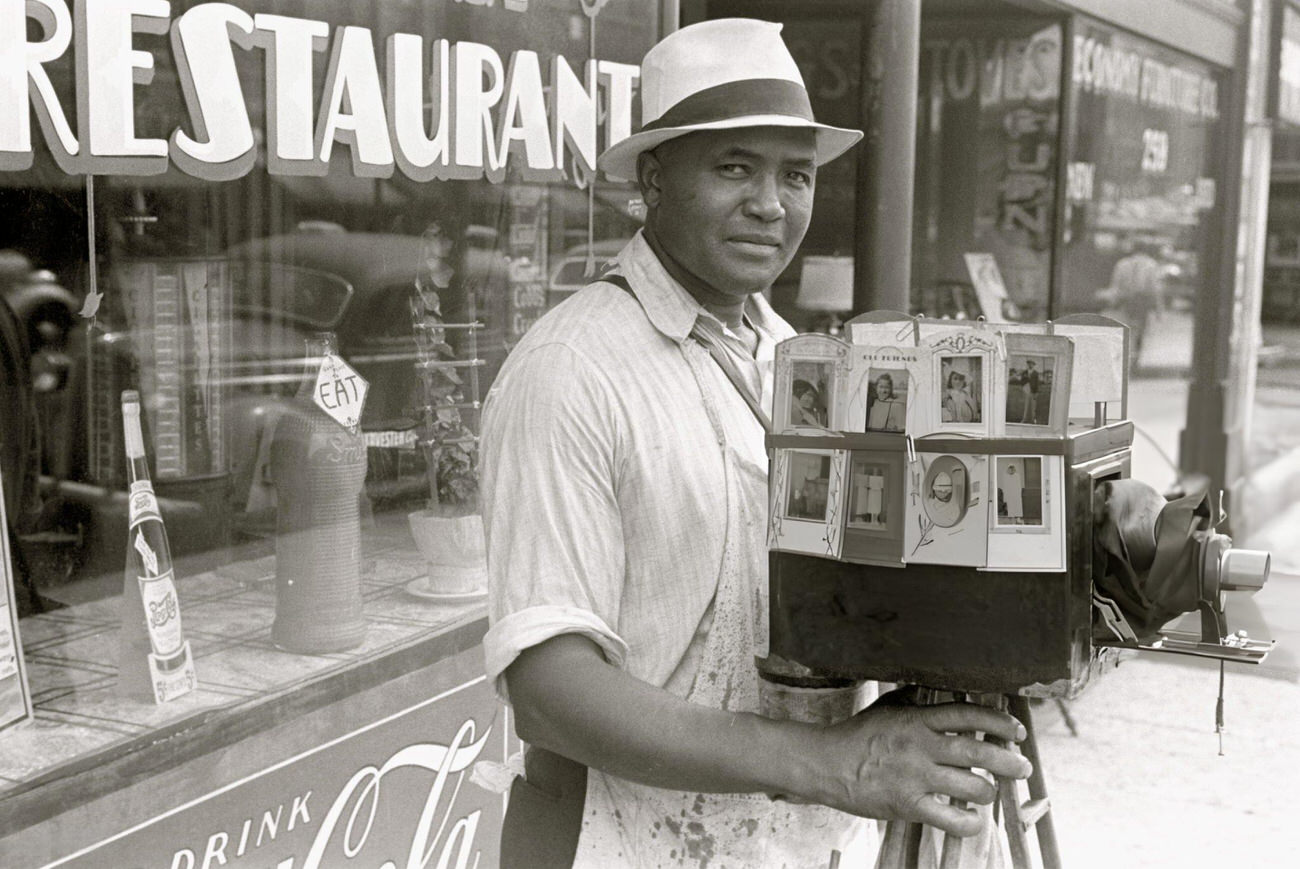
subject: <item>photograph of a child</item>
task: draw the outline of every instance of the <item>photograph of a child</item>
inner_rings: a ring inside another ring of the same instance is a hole
[[[964,356],[946,356],[940,358],[940,378],[941,422],[946,423],[983,423],[981,400],[983,385],[983,357],[978,355]]]
[[[855,459],[852,466],[851,475],[852,487],[848,523],[849,527],[873,530],[886,530],[888,526],[887,512],[889,500],[887,488],[888,469],[886,465],[862,459]]]
[[[833,362],[795,361],[792,366],[792,379],[790,399],[790,424],[796,426],[810,426],[827,428],[829,416],[828,394]]]
[[[967,474],[965,466],[957,459],[951,456],[941,456],[931,464],[922,487],[922,503],[926,514],[935,525],[944,528],[950,528],[959,524],[966,514],[967,500]]]
[[[785,516],[791,519],[825,521],[827,514],[831,459],[829,455],[792,452],[789,459],[788,496]]]
[[[1055,359],[1051,356],[1040,356],[1012,354],[1008,360],[1006,415],[1005,421],[1010,424],[1048,425],[1050,420],[1050,408]]]
[[[867,407],[866,431],[878,431],[901,432],[905,431],[908,393],[908,372],[904,369],[878,369],[873,367],[869,371],[868,379],[870,384]]]
[[[1044,527],[1044,517],[1042,459],[1038,457],[998,457],[996,463],[997,495],[996,526],[1017,526]]]

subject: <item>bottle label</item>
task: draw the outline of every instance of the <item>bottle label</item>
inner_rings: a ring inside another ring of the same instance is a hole
[[[169,570],[159,576],[138,577],[147,628],[153,653],[164,658],[172,658],[184,644],[178,598],[173,579],[173,572]],[[142,536],[137,536],[137,540],[143,540]]]
[[[150,677],[156,703],[161,704],[177,698],[197,688],[197,677],[189,644],[186,640],[175,654],[166,657],[155,654],[148,654]]]
[[[133,529],[142,522],[148,519],[162,520],[155,494],[149,480],[138,480],[131,485],[129,496],[129,510],[128,515],[129,529]]]

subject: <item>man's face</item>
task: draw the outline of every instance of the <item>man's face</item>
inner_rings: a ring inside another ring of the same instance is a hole
[[[660,244],[682,267],[717,291],[730,295],[746,295],[769,288],[790,262],[807,229],[811,214],[815,177],[815,143],[813,130],[771,127],[696,132],[667,142],[643,157],[638,167],[642,192],[649,210],[648,220]]]

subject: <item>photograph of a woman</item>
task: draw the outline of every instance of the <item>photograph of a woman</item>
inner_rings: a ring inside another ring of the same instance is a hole
[[[828,386],[831,376],[831,364],[822,362],[796,361],[793,366],[791,387],[789,397],[789,424],[793,426],[824,428],[828,426],[829,415]]]
[[[869,371],[870,391],[868,397],[866,431],[877,431],[903,432],[905,430],[908,388],[908,375],[905,370],[885,369],[878,370],[873,368]]]
[[[996,462],[997,492],[997,526],[1026,526],[1041,527],[1044,522],[1042,459],[1037,457],[999,457]]]
[[[981,423],[983,419],[980,399],[983,383],[983,359],[979,356],[955,356],[941,358],[941,419],[943,423]]]

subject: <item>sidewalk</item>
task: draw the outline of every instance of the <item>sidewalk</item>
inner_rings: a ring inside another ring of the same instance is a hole
[[[1036,733],[1064,867],[1164,869],[1220,869],[1225,866],[1282,867],[1296,865],[1300,848],[1293,789],[1300,776],[1300,509],[1300,328],[1266,329],[1252,428],[1252,482],[1248,495],[1267,495],[1274,503],[1249,505],[1268,517],[1243,545],[1272,549],[1273,573],[1264,589],[1252,596],[1232,592],[1227,606],[1229,628],[1278,642],[1264,665],[1227,664],[1225,669],[1223,753],[1220,757],[1214,719],[1220,669],[1215,661],[1155,653],[1137,653],[1093,682],[1066,707],[1079,732],[1073,736],[1055,703],[1034,706]],[[1162,490],[1174,481],[1179,434],[1186,421],[1187,379],[1168,375],[1133,379],[1130,389],[1130,417],[1138,428],[1133,448],[1133,475]],[[1171,329],[1162,352],[1177,354],[1180,343]],[[1199,629],[1193,613],[1178,622],[1185,630]]]

